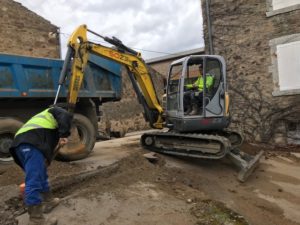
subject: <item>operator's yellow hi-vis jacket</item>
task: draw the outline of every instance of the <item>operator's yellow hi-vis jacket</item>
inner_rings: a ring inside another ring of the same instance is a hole
[[[202,92],[204,87],[204,80],[202,75],[200,75],[196,81],[195,80],[194,84],[187,84],[186,87],[190,89],[194,87],[194,86],[198,87],[198,91]],[[214,77],[211,75],[210,74],[206,74],[206,88],[209,89],[211,88],[214,82]]]
[[[53,116],[49,111],[49,109],[47,109],[34,116],[28,121],[19,129],[15,135],[15,137],[20,134],[26,132],[30,130],[41,128],[50,129],[54,129],[58,128],[58,126],[57,122]]]

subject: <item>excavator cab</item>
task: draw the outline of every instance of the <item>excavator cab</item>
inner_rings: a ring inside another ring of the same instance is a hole
[[[221,130],[225,128],[229,125],[229,111],[228,113],[229,98],[227,93],[226,72],[225,62],[223,57],[215,55],[192,55],[173,62],[170,67],[167,86],[166,123],[168,127],[180,132],[193,132],[206,131]]]

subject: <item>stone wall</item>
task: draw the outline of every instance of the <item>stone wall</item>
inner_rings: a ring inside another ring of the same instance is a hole
[[[122,136],[128,132],[137,131],[151,128],[148,123],[144,118],[143,113],[143,107],[139,103],[126,70],[124,67],[122,70],[122,94],[121,101],[117,102],[113,102],[105,103],[100,107],[103,112],[103,116],[100,123],[100,130],[105,136],[114,135],[118,136]],[[153,81],[155,90],[160,102],[163,94],[163,76],[159,73],[150,67],[147,68],[150,72],[152,80]]]
[[[59,39],[58,32],[58,28],[45,19],[26,8],[19,3],[12,0],[1,0],[0,11],[0,41],[1,39],[0,48],[0,52],[10,54],[17,54],[37,57],[58,58],[60,57]]]
[[[161,74],[167,79],[168,74],[169,72],[169,68],[172,62],[190,55],[199,55],[204,54],[204,48],[202,47],[200,48],[198,48],[185,51],[177,52],[170,55],[154,58],[150,59],[146,61],[151,67]]]
[[[172,59],[164,61],[152,63],[148,64],[152,66],[151,67],[157,71],[161,74],[167,79],[168,74],[170,65],[172,62],[176,60],[177,59],[172,58]]]
[[[224,56],[227,63],[227,77],[229,84],[231,99],[232,126],[241,128],[244,132],[247,140],[280,144],[287,144],[289,129],[294,129],[299,122],[300,100],[299,95],[273,97],[274,86],[272,74],[269,70],[272,62],[271,57],[270,40],[283,36],[300,33],[300,9],[270,17],[266,16],[267,8],[266,1],[258,0],[211,0],[210,7],[214,49],[215,53]],[[208,52],[208,34],[206,13],[203,9],[204,29],[206,48],[206,52]],[[205,9],[205,1],[202,1],[202,8]]]

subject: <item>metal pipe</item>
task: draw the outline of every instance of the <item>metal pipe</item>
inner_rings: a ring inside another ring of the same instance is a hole
[[[61,59],[62,57],[62,49],[61,45],[62,47],[61,38],[60,28],[57,28],[57,32],[59,41],[59,48],[58,46],[59,50],[59,55]]]
[[[206,90],[207,92],[206,83],[206,68],[207,62],[207,58],[206,56],[203,60],[203,69],[202,73],[203,79],[203,84],[202,99],[202,114],[205,119],[206,116],[206,98],[205,100],[206,96]]]
[[[213,42],[212,37],[212,30],[211,23],[210,6],[210,0],[206,0],[206,9],[207,23],[208,31],[209,47],[209,54],[212,55],[214,54]]]
[[[58,90],[57,90],[54,102],[54,105],[58,104],[57,103],[58,98],[60,91],[62,85],[59,84],[58,86]]]
[[[139,53],[132,49],[124,45],[121,40],[120,40],[115,37],[111,37],[113,38],[103,36],[91,30],[87,29],[87,31],[103,39],[107,42],[115,46],[124,51],[126,51],[132,54],[137,56],[138,54],[139,56]]]
[[[73,50],[69,45],[66,53],[66,56],[64,62],[63,67],[60,74],[59,80],[59,84],[62,85],[64,82],[66,78],[69,67],[71,61]]]
[[[96,36],[101,37],[99,38],[105,39],[105,37],[89,29],[87,29],[87,31],[95,35]]]
[[[54,106],[57,102],[58,98],[61,88],[61,87],[63,84],[67,76],[67,74],[71,60],[72,54],[73,52],[71,47],[68,47],[65,59],[62,70],[61,71],[59,79],[59,83],[54,102]]]

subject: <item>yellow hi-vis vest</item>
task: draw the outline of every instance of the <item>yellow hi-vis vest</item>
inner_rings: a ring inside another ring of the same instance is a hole
[[[194,83],[195,86],[198,87],[198,91],[202,92],[204,88],[204,80],[202,75],[200,75],[196,81]],[[212,75],[208,74],[206,74],[206,88],[209,89],[213,86],[214,81],[214,77]],[[193,84],[187,84],[186,87],[189,88],[193,88]]]
[[[20,134],[26,132],[30,130],[41,128],[50,129],[54,129],[58,128],[58,126],[57,122],[53,116],[49,111],[49,109],[47,109],[42,112],[34,116],[28,121],[19,129],[15,135],[15,137]]]

